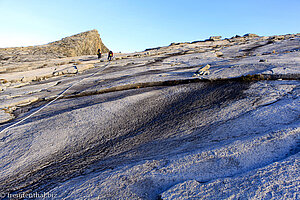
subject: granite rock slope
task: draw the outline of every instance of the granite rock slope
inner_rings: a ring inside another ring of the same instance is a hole
[[[54,66],[44,66],[44,61],[31,62],[38,68],[27,68],[23,72],[1,73],[0,114],[1,119],[0,132],[0,187],[7,198],[11,194],[49,193],[53,195],[52,199],[236,199],[244,198],[286,199],[299,199],[299,194],[300,104],[300,34],[263,37],[252,34],[225,39],[215,37],[205,41],[197,41],[189,43],[173,43],[169,46],[151,49],[141,52],[125,54],[116,54],[113,61],[109,62],[104,58],[99,61],[96,55],[49,59],[46,63],[62,63]],[[26,64],[16,62],[6,65],[16,70]],[[209,73],[198,73],[202,70]]]

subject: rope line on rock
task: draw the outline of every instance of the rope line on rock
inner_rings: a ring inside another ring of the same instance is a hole
[[[74,83],[69,86],[55,98],[53,100],[46,104],[36,111],[32,113],[23,119],[7,127],[0,131],[0,134],[4,133],[4,132],[13,127],[23,122],[39,112],[47,107],[60,98],[70,89],[77,84],[78,84],[84,80],[88,78],[90,78],[94,76],[98,73],[102,71],[108,67],[109,65],[109,63],[103,66],[103,67],[92,74],[91,75],[84,78],[79,81]],[[4,135],[0,140],[3,141],[4,141],[6,137]]]

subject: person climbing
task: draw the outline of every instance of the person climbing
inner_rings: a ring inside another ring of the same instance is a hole
[[[113,56],[113,52],[110,50],[108,54],[108,60],[111,61]]]
[[[101,57],[101,50],[99,48],[97,54],[98,55],[98,59],[102,58]]]

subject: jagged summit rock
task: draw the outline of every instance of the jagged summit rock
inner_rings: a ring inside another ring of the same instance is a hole
[[[92,30],[77,34],[72,36],[66,37],[61,40],[49,43],[45,45],[32,46],[26,47],[1,48],[0,49],[0,60],[2,65],[8,64],[14,62],[25,62],[40,61],[55,58],[70,57],[86,55],[95,55],[98,49],[101,49],[103,53],[108,52],[108,48],[104,45],[97,30]]]
[[[96,54],[97,50],[100,49],[103,53],[108,52],[108,48],[104,45],[97,30],[93,30],[89,31],[80,33],[69,37],[66,37],[61,40],[55,42],[49,43],[50,47],[53,47],[54,49],[59,48],[57,49],[61,51],[61,53],[68,57],[71,57],[85,55],[91,55]]]

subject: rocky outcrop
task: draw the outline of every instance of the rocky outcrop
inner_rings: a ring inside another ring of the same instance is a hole
[[[206,41],[220,41],[222,37],[223,36],[212,36]]]
[[[68,37],[66,37],[61,40],[49,43],[50,44],[42,45],[25,47],[5,48],[0,48],[0,65],[4,66],[16,62],[26,62],[43,61],[49,59],[58,58],[79,56],[86,55],[96,55],[99,48],[104,53],[108,52],[108,48],[104,45],[97,30],[92,30],[85,32],[81,33]]]
[[[51,43],[49,43],[50,47],[48,50],[50,50],[55,49],[59,51],[65,56],[70,57],[86,55],[92,55],[96,54],[98,49],[102,49],[101,50],[103,53],[108,52],[108,48],[103,44],[99,34],[97,30],[93,30],[89,31],[77,34],[70,37],[63,38],[62,40]]]
[[[250,33],[246,34],[245,33],[244,37],[260,37],[256,34]]]

